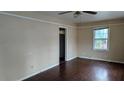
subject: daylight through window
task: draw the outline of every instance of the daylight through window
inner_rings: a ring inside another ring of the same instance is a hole
[[[93,48],[96,50],[108,50],[108,42],[109,34],[108,36],[109,32],[108,34],[108,28],[102,28],[98,29],[95,29],[94,32],[94,38],[93,42],[94,40],[93,44]]]

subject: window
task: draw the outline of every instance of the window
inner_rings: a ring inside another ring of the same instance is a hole
[[[108,30],[110,29],[106,28],[101,28],[97,29],[94,29],[94,33],[93,40],[94,38],[93,43],[93,49],[96,50],[108,50],[108,40],[109,36],[108,33],[109,35]]]

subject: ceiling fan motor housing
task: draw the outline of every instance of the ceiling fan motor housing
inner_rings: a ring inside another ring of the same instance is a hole
[[[74,14],[74,18],[76,18],[82,14],[80,11],[76,11]]]

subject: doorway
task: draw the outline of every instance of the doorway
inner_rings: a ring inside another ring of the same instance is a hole
[[[59,56],[60,64],[64,63],[65,61],[65,44],[66,46],[65,42],[66,34],[66,29],[64,28],[59,28]]]

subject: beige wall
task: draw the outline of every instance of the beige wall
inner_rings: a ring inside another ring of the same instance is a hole
[[[124,51],[123,53],[124,49],[124,20],[122,24],[122,21],[121,23],[117,21],[116,23],[110,22],[100,22],[94,23],[94,26],[92,22],[92,24],[84,24],[84,26],[81,26],[81,24],[78,28],[78,55],[79,57],[83,57],[97,59],[109,60],[118,61],[124,62]],[[100,27],[98,26],[102,27],[106,26],[110,28],[110,46],[109,51],[103,51],[93,50],[93,28]]]
[[[60,25],[44,22],[37,21],[24,18],[1,14],[0,15],[0,80],[21,80],[39,72],[59,64],[59,27],[63,25]],[[71,59],[72,58],[77,57],[76,43],[76,31],[75,27],[67,26],[63,26],[67,28],[67,60]],[[72,51],[73,49],[73,53]]]
[[[70,60],[76,57],[77,57],[77,29],[73,28],[68,28],[67,31],[68,29],[67,34],[67,39],[68,37],[67,42],[67,52],[68,50],[67,55],[67,60]]]

